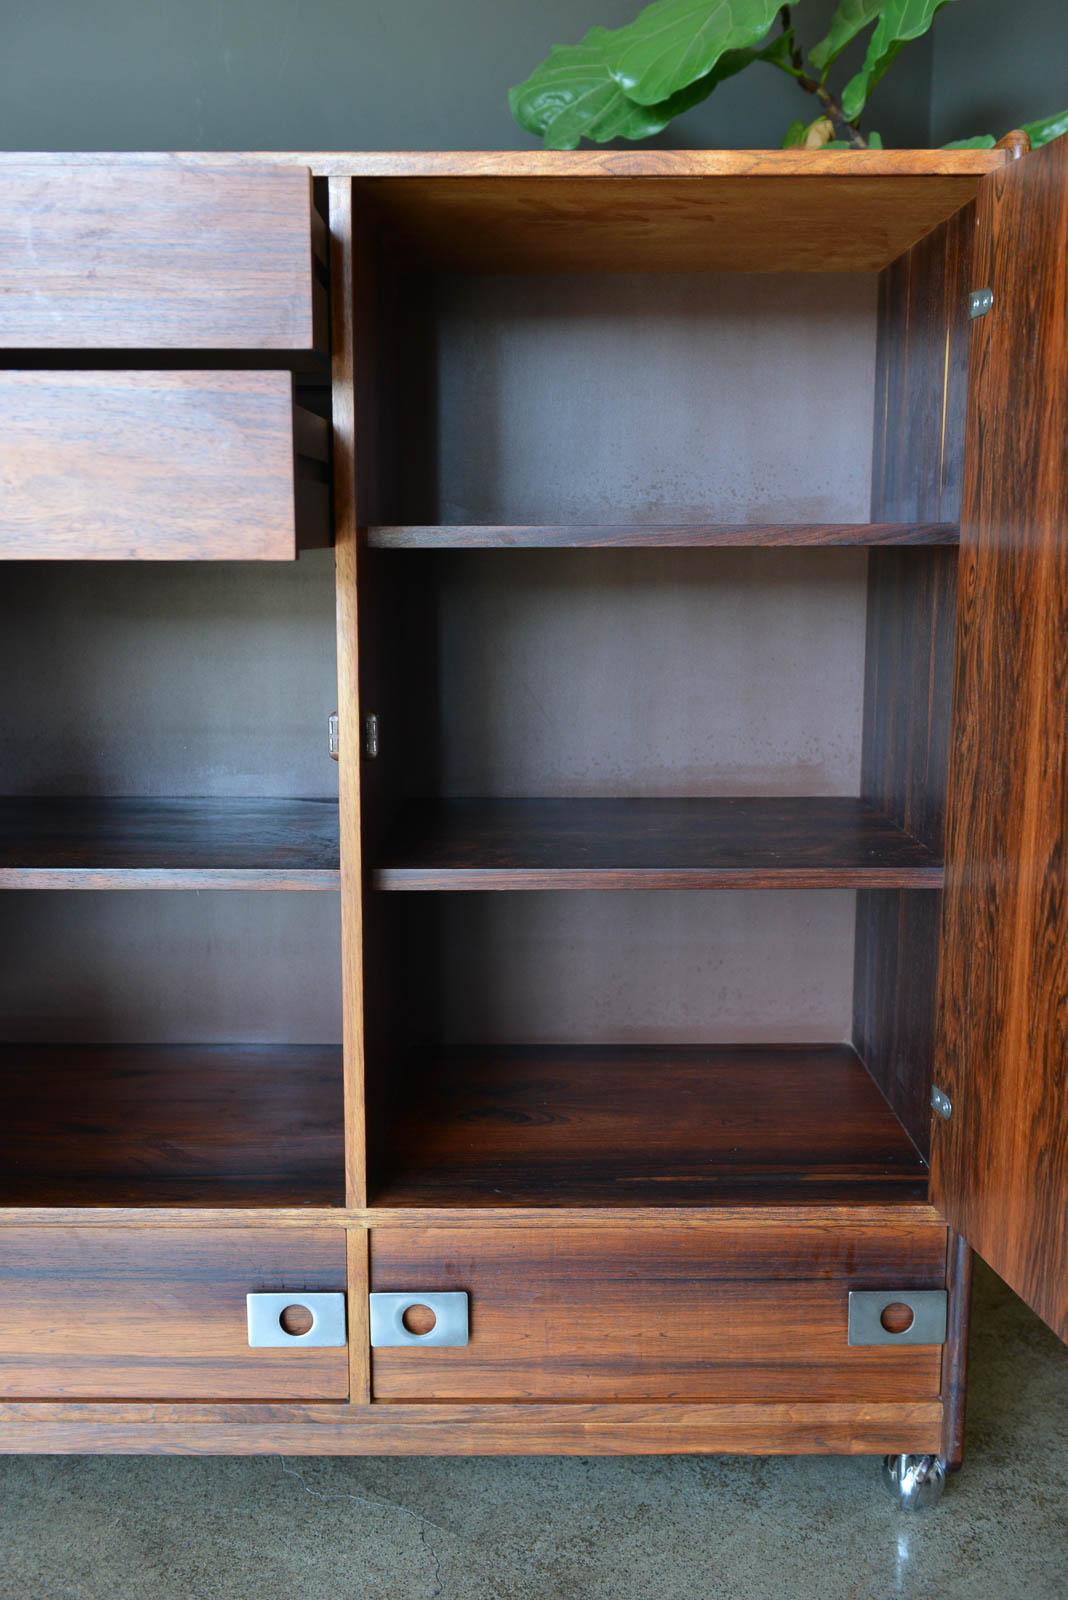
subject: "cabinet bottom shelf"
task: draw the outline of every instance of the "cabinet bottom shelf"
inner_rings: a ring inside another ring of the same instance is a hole
[[[375,1207],[554,1207],[923,1202],[927,1196],[927,1167],[851,1045],[644,1046],[517,1046],[454,1048],[415,1058],[398,1094],[399,1109],[371,1176],[370,1204]]]
[[[0,1207],[286,1207],[341,1206],[344,1201],[341,1049],[335,1045],[7,1045],[0,1047]]]

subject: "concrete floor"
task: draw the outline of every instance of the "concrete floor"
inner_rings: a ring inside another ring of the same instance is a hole
[[[904,1518],[883,1494],[873,1459],[632,1458],[628,1459],[330,1460],[0,1457],[0,1597],[5,1600],[131,1600],[394,1600],[571,1600],[777,1600],[780,1595],[819,1600],[1065,1600],[1068,1595],[1068,1355],[1050,1333],[990,1274],[980,1270],[976,1285],[968,1462],[934,1513]]]

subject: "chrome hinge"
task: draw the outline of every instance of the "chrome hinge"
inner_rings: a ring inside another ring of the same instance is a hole
[[[336,711],[328,717],[328,749],[330,757],[335,761],[339,760],[340,742],[340,733],[339,716]]]
[[[968,307],[970,319],[975,319],[988,313],[992,307],[994,300],[993,290],[988,287],[972,291],[968,298]]]
[[[947,1120],[951,1117],[953,1108],[949,1097],[940,1087],[936,1085],[931,1088],[931,1105],[934,1110],[942,1119]]]
[[[379,753],[379,719],[377,714],[369,713],[364,718],[364,754],[369,758],[376,758]]]

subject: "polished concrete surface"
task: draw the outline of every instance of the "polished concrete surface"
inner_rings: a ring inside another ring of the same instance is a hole
[[[884,1495],[873,1459],[633,1458],[629,1459],[321,1460],[7,1457],[0,1459],[0,1600],[289,1600],[557,1600],[776,1600],[785,1594],[795,1600],[1065,1600],[1068,1595],[1068,1353],[991,1274],[979,1270],[976,1287],[968,1462],[936,1510],[907,1518]]]

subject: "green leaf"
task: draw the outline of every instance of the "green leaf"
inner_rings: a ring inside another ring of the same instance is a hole
[[[511,114],[521,126],[543,137],[548,148],[574,149],[584,137],[601,144],[616,138],[642,140],[662,130],[671,120],[707,97],[718,84],[759,60],[779,65],[783,41],[780,35],[761,51],[742,49],[725,52],[712,72],[654,106],[636,105],[609,74],[605,58],[606,41],[612,37],[611,31],[596,27],[577,46],[556,46],[524,83],[509,90]]]
[[[556,46],[525,82],[509,90],[509,104],[513,116],[520,125],[543,138],[549,148],[574,149],[583,136],[601,144],[617,137],[638,140],[656,134],[688,104],[667,103],[656,107],[639,107],[629,100],[608,70],[605,53],[611,32],[595,26],[577,46]],[[690,105],[704,96],[690,96]]]
[[[828,33],[809,53],[811,64],[819,73],[824,74],[846,46],[867,26],[875,20],[882,6],[882,0],[840,0],[832,20]]]
[[[996,142],[993,135],[980,135],[951,142],[941,147],[946,150],[959,149],[983,149],[992,148]]]
[[[804,141],[808,126],[801,120],[795,120],[789,126],[781,144],[783,149],[795,148],[803,146]]]
[[[877,131],[870,131],[867,135],[868,148],[879,150],[885,149],[882,137]]]
[[[726,52],[753,47],[767,34],[780,9],[781,0],[653,0],[632,23],[613,33],[607,55],[610,72],[630,99],[645,107],[655,105],[709,75]]]
[[[1038,148],[1056,138],[1068,133],[1068,109],[1023,125],[1023,130],[1028,134],[1033,148]]]
[[[940,8],[951,0],[881,0],[877,25],[871,37],[862,69],[845,85],[841,101],[843,114],[848,122],[854,122],[862,111],[872,90],[882,78],[904,45],[927,32]]]

